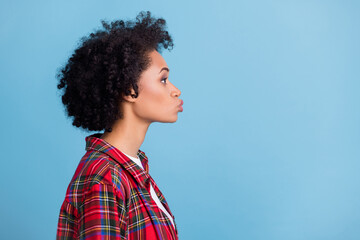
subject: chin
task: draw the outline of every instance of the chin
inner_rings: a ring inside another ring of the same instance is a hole
[[[167,123],[172,123],[176,122],[178,118],[177,115],[175,117],[164,119],[159,120],[158,122]]]
[[[177,118],[171,121],[169,121],[169,123],[173,123],[177,121]]]
[[[169,122],[172,123],[173,123],[177,121],[178,119],[178,115],[176,114],[174,118]]]

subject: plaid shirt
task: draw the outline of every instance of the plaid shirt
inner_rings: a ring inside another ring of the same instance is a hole
[[[88,240],[95,239],[167,239],[178,240],[178,235],[176,223],[174,227],[169,219],[157,205],[150,195],[150,182],[157,195],[167,211],[173,216],[163,195],[154,181],[149,174],[148,165],[148,159],[144,152],[138,149],[138,155],[145,170],[142,169],[119,150],[100,138],[101,134],[97,133],[86,137],[86,153],[82,158],[68,187],[65,198],[61,207],[58,222],[57,239],[84,239]]]

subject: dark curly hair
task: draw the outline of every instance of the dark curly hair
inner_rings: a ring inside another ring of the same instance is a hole
[[[162,18],[155,19],[148,10],[147,12],[142,11],[136,16],[136,21],[128,20],[117,20],[110,23],[101,20],[103,28],[98,30],[86,37],[81,38],[79,46],[68,60],[65,66],[59,70],[56,76],[59,81],[57,88],[63,89],[62,102],[66,108],[67,115],[74,118],[72,125],[91,131],[98,131],[102,130],[111,131],[110,127],[116,119],[123,118],[123,114],[119,108],[119,104],[123,101],[122,95],[131,95],[130,89],[133,88],[135,92],[135,99],[138,95],[138,88],[137,83],[141,73],[149,67],[150,63],[149,52],[153,50],[161,51],[161,47],[171,50],[174,44],[172,38],[166,30],[166,21]]]

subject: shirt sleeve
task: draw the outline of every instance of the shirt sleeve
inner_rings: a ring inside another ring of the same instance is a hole
[[[57,234],[56,239],[59,240],[67,240],[78,239],[77,226],[77,209],[65,199],[61,207],[58,222]]]
[[[127,221],[126,204],[123,198],[119,195],[114,187],[110,185],[98,183],[92,186],[90,190],[85,195],[83,204],[79,208],[79,240],[94,240],[98,239],[107,240],[115,240],[126,239],[127,231]]]

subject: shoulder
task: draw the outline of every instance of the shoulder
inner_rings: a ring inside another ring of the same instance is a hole
[[[120,197],[125,199],[129,197],[128,196],[130,191],[130,186],[128,178],[124,168],[118,163],[105,153],[92,150],[88,150],[82,158],[78,165],[73,177],[68,187],[66,195],[67,201],[71,203],[76,206],[77,204],[82,202],[85,194],[96,185],[100,184],[105,185],[114,189]]]

